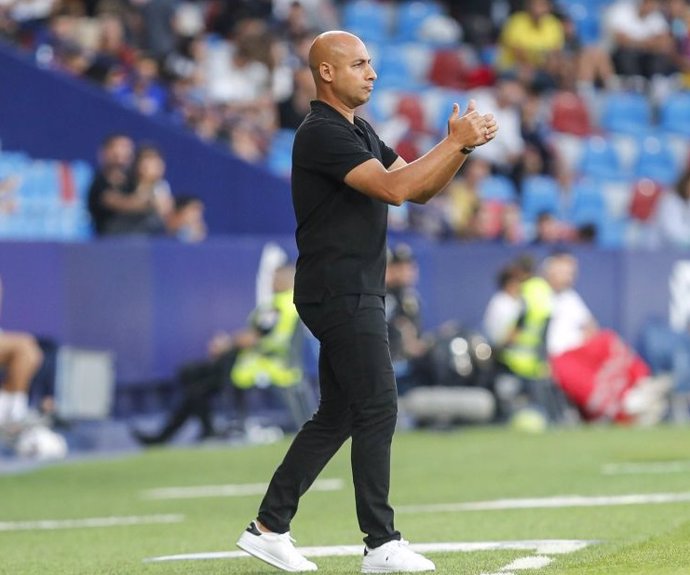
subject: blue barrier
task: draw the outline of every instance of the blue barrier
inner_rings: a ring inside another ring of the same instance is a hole
[[[0,274],[4,287],[2,328],[29,331],[55,338],[60,343],[111,350],[115,352],[118,384],[124,386],[171,376],[180,363],[205,356],[208,338],[216,331],[241,328],[254,304],[257,266],[264,244],[272,239],[294,255],[294,241],[291,235],[217,238],[198,245],[179,244],[172,240],[123,239],[80,244],[0,242]],[[669,317],[670,276],[683,254],[668,252],[617,252],[582,248],[575,252],[580,261],[580,277],[576,286],[602,325],[618,330],[631,343],[636,342],[645,323],[652,317]],[[494,276],[499,267],[520,252],[498,245],[436,244],[419,239],[413,242],[421,270],[419,289],[422,297],[425,326],[431,328],[451,318],[471,327],[479,327],[484,308],[494,289]],[[536,258],[546,254],[535,250]]]

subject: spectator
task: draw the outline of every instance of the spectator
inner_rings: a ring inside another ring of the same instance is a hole
[[[310,109],[310,101],[314,99],[316,94],[310,70],[308,67],[304,66],[294,71],[293,76],[293,91],[289,98],[278,103],[279,128],[288,129],[296,130]]]
[[[648,365],[613,331],[600,329],[596,320],[587,306],[573,287],[577,276],[578,263],[574,256],[566,253],[556,253],[545,260],[543,268],[545,278],[553,292],[553,307],[546,338],[546,345],[554,381],[577,407],[585,419],[646,424],[656,424],[666,413],[668,406],[667,396],[671,385],[668,377],[651,377]]]
[[[442,217],[453,236],[465,240],[476,239],[475,230],[472,225],[473,219],[480,205],[480,191],[481,183],[490,173],[490,165],[484,160],[474,155],[467,159],[462,172],[456,176],[444,192],[432,199],[431,204],[439,204],[442,210]]]
[[[225,42],[214,42],[208,49],[205,74],[207,85],[208,96],[212,102],[249,105],[270,95],[270,70],[265,63],[257,60],[255,49],[257,42],[267,42],[266,33],[262,30],[257,31],[247,24],[242,24],[235,35],[235,40],[233,44]]]
[[[536,245],[550,245],[557,244],[563,240],[563,231],[562,224],[551,211],[542,211],[537,215],[535,235],[532,243]]]
[[[626,77],[636,76],[650,79],[656,75],[669,75],[674,69],[672,58],[674,49],[673,40],[667,23],[661,10],[661,2],[657,0],[617,0],[606,12],[605,25],[616,73]]]
[[[28,415],[28,398],[29,390],[32,379],[42,365],[43,355],[36,339],[32,335],[22,332],[4,331],[0,330],[0,367],[4,372],[0,389],[0,428],[7,432],[19,431],[22,423]],[[2,285],[0,281],[0,306],[2,302]]]
[[[204,204],[199,197],[183,195],[175,197],[173,210],[168,216],[166,223],[166,227],[170,235],[184,242],[191,243],[196,243],[205,240],[207,235],[207,227],[204,218]]]
[[[675,48],[673,52],[674,65],[685,77],[685,86],[690,72],[690,7],[686,0],[668,0],[665,5],[666,11],[666,15],[674,42]]]
[[[125,82],[110,91],[120,101],[126,105],[135,109],[145,115],[154,115],[164,111],[167,104],[167,92],[159,80],[159,71],[158,64],[155,59],[149,56],[140,56],[136,61],[133,72],[126,78]]]
[[[138,148],[132,171],[128,171],[133,149],[131,139],[122,135],[116,135],[108,138],[104,144],[101,156],[102,168],[96,175],[89,191],[89,207],[97,233],[103,235],[141,234],[154,235],[165,233],[164,222],[171,210],[173,202],[169,187],[164,179],[165,163],[160,153],[155,147],[147,145]]]
[[[105,234],[111,219],[117,215],[118,202],[131,191],[131,170],[134,154],[134,144],[130,137],[123,134],[112,134],[104,139],[99,152],[99,168],[94,175],[88,194],[88,206],[95,232],[99,235]]]
[[[120,68],[125,75],[132,71],[136,60],[136,52],[132,46],[127,43],[125,26],[122,20],[117,14],[110,12],[105,12],[98,17],[97,21],[100,34],[98,45],[90,66],[86,73],[87,77],[100,84],[104,85],[109,72],[116,67]]]
[[[562,21],[565,39],[558,82],[560,88],[569,91],[576,91],[584,95],[589,95],[595,87],[601,86],[607,89],[615,89],[619,85],[608,49],[599,41],[584,43],[580,40],[575,23],[565,10],[557,15]]]
[[[557,16],[553,14],[550,0],[525,0],[524,9],[513,14],[506,21],[501,31],[500,42],[499,66],[501,70],[514,70],[524,83],[552,87],[558,77],[562,51],[565,41],[563,25]]]
[[[690,247],[690,168],[681,177],[673,190],[666,190],[661,197],[656,216],[656,225],[660,241],[663,245],[686,249]]]
[[[498,78],[495,89],[491,91],[484,91],[476,95],[478,106],[494,110],[494,115],[501,126],[501,137],[496,139],[495,145],[479,148],[474,152],[476,156],[490,163],[493,171],[508,176],[512,175],[525,147],[521,126],[521,107],[525,99],[525,89],[513,73],[507,73]]]
[[[184,388],[184,396],[181,403],[170,413],[162,429],[150,435],[134,428],[133,435],[144,445],[160,444],[171,440],[190,417],[197,417],[201,424],[200,440],[218,436],[212,417],[212,401],[230,379],[241,428],[245,428],[247,415],[246,390],[255,386],[264,387],[272,384],[284,391],[283,396],[291,410],[295,425],[300,426],[310,414],[305,412],[306,402],[295,401],[297,386],[302,383],[302,371],[293,346],[299,333],[299,319],[293,303],[294,268],[286,263],[275,271],[273,281],[273,295],[269,304],[257,307],[250,315],[247,327],[232,334],[218,333],[210,341],[208,347],[208,360],[187,364],[181,368],[178,377]]]

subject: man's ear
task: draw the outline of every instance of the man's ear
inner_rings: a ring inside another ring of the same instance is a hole
[[[332,68],[330,64],[323,61],[319,66],[319,72],[321,79],[325,82],[329,83],[333,81],[332,72]]]

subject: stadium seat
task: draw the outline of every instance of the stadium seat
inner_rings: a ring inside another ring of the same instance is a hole
[[[598,246],[605,248],[617,249],[625,247],[629,224],[629,220],[625,218],[617,218],[605,216],[597,227],[597,235],[596,242]]]
[[[655,136],[648,136],[641,141],[637,158],[633,168],[633,173],[636,178],[648,178],[664,185],[672,185],[678,179],[680,170],[675,160],[673,152],[663,139]]]
[[[423,132],[427,130],[425,114],[420,97],[416,94],[402,94],[398,102],[395,114],[406,119],[409,124],[409,129],[415,132]]]
[[[564,2],[568,14],[573,21],[578,38],[585,45],[593,44],[599,41],[601,37],[601,29],[599,11],[599,7],[590,1]]]
[[[523,218],[527,223],[534,223],[541,212],[548,212],[557,216],[561,214],[561,192],[559,184],[553,177],[545,175],[533,175],[524,179],[522,183],[521,203]]]
[[[649,133],[652,127],[652,110],[649,102],[644,95],[631,92],[611,92],[605,97],[600,122],[602,129],[609,133],[620,134],[626,134],[634,136],[643,136]]]
[[[570,203],[567,213],[567,220],[577,226],[589,223],[593,223],[598,224],[604,217],[607,209],[602,188],[597,181],[589,180],[583,180],[574,184],[571,190],[571,196]]]
[[[554,131],[579,136],[584,136],[589,135],[592,131],[590,115],[586,104],[584,100],[574,92],[564,91],[555,94],[551,103],[551,126]]]
[[[660,107],[660,120],[659,124],[662,131],[666,133],[674,134],[685,137],[690,137],[690,92],[675,92],[670,94]]]
[[[480,185],[480,198],[484,201],[494,201],[502,203],[514,202],[517,198],[517,194],[514,183],[508,177],[499,175],[492,175],[484,179]]]
[[[412,0],[400,3],[397,7],[395,18],[395,39],[398,41],[415,41],[419,40],[418,34],[426,19],[430,17],[436,16],[442,13],[441,8],[435,1],[426,1]]]
[[[629,211],[630,218],[642,222],[646,222],[650,220],[654,214],[659,200],[663,193],[663,189],[660,183],[651,179],[643,178],[633,183]]]
[[[389,30],[390,28],[390,14],[386,5],[372,0],[354,0],[344,4],[342,11],[342,21],[344,29],[359,36],[365,42],[375,42],[386,43],[390,38]]]
[[[621,161],[611,141],[601,136],[592,136],[585,140],[580,160],[578,170],[583,177],[596,179],[606,181],[619,181],[628,179],[628,175],[622,166]]]
[[[377,75],[376,83],[377,89],[386,88],[391,88],[408,91],[413,91],[420,88],[421,84],[414,76],[406,58],[401,57],[400,48],[394,45],[390,45],[382,48],[377,60],[373,61],[373,65]]]

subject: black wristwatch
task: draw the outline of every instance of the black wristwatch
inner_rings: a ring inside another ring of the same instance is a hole
[[[468,155],[472,153],[474,151],[475,147],[476,146],[472,146],[470,147],[466,146],[460,149],[460,151],[465,155]]]

